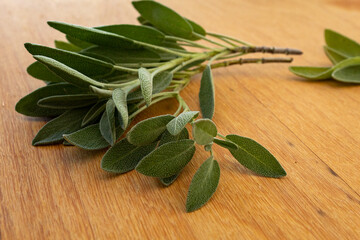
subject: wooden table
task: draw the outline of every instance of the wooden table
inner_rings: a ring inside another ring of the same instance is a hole
[[[170,188],[163,188],[157,181],[134,172],[118,176],[108,174],[100,169],[99,163],[104,151],[89,152],[73,147],[53,146],[32,148],[31,140],[45,121],[22,116],[13,110],[17,99],[44,84],[27,75],[26,68],[33,60],[23,47],[25,41],[51,46],[54,38],[63,39],[63,35],[48,27],[46,20],[57,20],[89,26],[119,23],[135,23],[136,14],[128,0],[109,1],[95,0],[61,0],[45,1],[6,0],[0,2],[0,82],[0,204],[0,239],[7,239],[360,239],[360,86],[340,84],[332,81],[306,82],[294,76],[287,70],[288,64],[280,64],[238,66],[214,71],[217,104],[214,120],[223,134],[235,133],[255,139],[271,151],[285,168],[289,176],[279,180],[259,177],[239,165],[226,150],[215,148],[215,156],[219,160],[222,173],[218,189],[212,200],[200,210],[192,213],[185,213],[185,203],[188,185],[197,168],[208,155],[200,148],[193,160]],[[259,45],[292,47],[302,49],[305,54],[296,58],[294,65],[326,65],[330,63],[323,53],[323,29],[331,28],[360,41],[360,3],[356,0],[282,0],[268,1],[224,0],[190,1],[160,0],[185,16],[198,22],[210,31],[231,35]],[[192,109],[198,109],[198,92],[200,75],[181,93]],[[173,111],[175,101],[169,101],[148,110],[142,117]]]

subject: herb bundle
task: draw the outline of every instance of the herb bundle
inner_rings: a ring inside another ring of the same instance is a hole
[[[360,44],[357,42],[341,34],[329,29],[325,29],[325,40],[326,44],[324,48],[325,53],[329,59],[333,63],[333,67],[324,67],[292,66],[288,69],[292,72],[298,76],[303,77],[309,80],[321,80],[334,79],[334,80],[346,83],[360,83]]]
[[[171,185],[195,154],[195,144],[202,145],[209,154],[209,158],[202,164],[195,174],[189,188],[186,205],[187,212],[197,210],[208,201],[215,191],[219,182],[220,172],[219,165],[213,154],[212,145],[216,144],[227,149],[244,166],[262,176],[279,178],[287,174],[272,154],[254,140],[233,134],[224,136],[218,132],[217,127],[211,119],[214,113],[215,96],[211,69],[232,65],[252,63],[292,62],[292,58],[245,58],[241,56],[252,53],[291,54],[302,54],[299,50],[285,48],[257,47],[235,38],[207,32],[198,24],[181,16],[165,6],[154,1],[144,0],[132,2],[140,15],[138,19],[141,25],[112,25],[96,27],[86,27],[59,22],[47,22],[50,26],[66,34],[67,42],[55,41],[56,49],[31,43],[24,44],[27,50],[37,61],[30,65],[26,71],[35,78],[45,81],[47,85],[36,90],[21,99],[16,106],[16,110],[22,114],[35,117],[53,117],[50,121],[42,127],[33,140],[34,146],[62,143],[66,145],[74,145],[84,149],[95,150],[110,147],[101,161],[101,168],[112,173],[124,173],[134,169],[142,174],[157,178],[166,186]],[[156,116],[143,120],[129,129],[134,118],[148,107],[169,98],[177,98],[179,106],[174,114]],[[199,100],[202,118],[198,120],[199,112],[190,110],[180,93],[189,83],[192,76],[202,72]],[[187,128],[188,124],[192,127],[192,138],[190,138]]]

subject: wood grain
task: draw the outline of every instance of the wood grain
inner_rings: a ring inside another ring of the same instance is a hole
[[[19,98],[43,84],[26,74],[26,68],[33,60],[23,47],[23,43],[30,42],[52,46],[54,38],[63,39],[62,35],[45,25],[47,20],[57,20],[89,26],[118,23],[135,23],[136,14],[128,0],[109,1],[93,0],[31,1],[13,0],[0,2],[0,54],[0,137],[0,239],[360,239],[360,97],[360,86],[341,84],[329,81],[313,83],[303,81],[287,72],[287,65],[267,65],[235,66],[214,71],[217,103],[214,120],[223,134],[236,133],[253,138],[268,148],[278,159],[289,175],[279,180],[256,176],[238,164],[225,149],[216,148],[215,153],[221,168],[220,185],[212,200],[201,210],[189,214],[185,213],[185,203],[188,185],[197,168],[206,157],[206,153],[199,148],[194,159],[170,188],[161,187],[157,181],[134,172],[119,176],[110,175],[100,169],[99,163],[104,151],[88,152],[72,147],[55,146],[31,147],[31,140],[45,120],[24,117],[14,111],[14,106]],[[353,0],[342,1],[328,0],[303,1],[299,0],[274,1],[254,0],[190,1],[160,0],[185,16],[198,22],[209,31],[231,35],[259,45],[275,45],[302,49],[305,54],[296,58],[295,64],[330,65],[322,50],[324,28],[331,28],[360,41],[360,3]],[[200,75],[181,93],[192,109],[198,109],[198,92]],[[164,102],[144,113],[143,117],[172,111],[175,101]]]

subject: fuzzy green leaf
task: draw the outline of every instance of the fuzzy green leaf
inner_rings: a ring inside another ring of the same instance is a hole
[[[121,127],[124,129],[126,129],[128,125],[128,116],[127,97],[127,92],[126,92],[120,88],[118,88],[113,91],[112,98],[114,101],[116,107],[121,117]]]
[[[146,145],[151,143],[158,139],[158,138],[166,129],[166,125],[175,117],[171,115],[160,115],[162,116],[158,116],[151,118],[149,118],[138,123],[127,133],[127,139],[131,144],[139,146]]]
[[[325,53],[329,59],[334,65],[346,59],[347,57],[342,55],[342,54],[339,53],[335,50],[327,46],[324,46],[324,49]]]
[[[140,80],[141,91],[146,104],[148,106],[150,105],[152,97],[153,83],[153,77],[151,73],[145,68],[140,68],[138,71],[139,80]]]
[[[171,142],[164,144],[152,152],[141,160],[136,167],[136,171],[140,173],[145,175],[154,177],[165,178],[170,177],[176,174],[182,170],[192,158],[195,152],[194,140],[187,139],[185,140],[180,140],[175,142]]]
[[[344,67],[336,70],[332,73],[332,76],[335,80],[348,83],[360,83],[360,65],[353,65],[351,66]]]
[[[357,42],[341,34],[329,29],[325,29],[325,39],[327,46],[333,49],[343,55],[349,58],[352,57],[360,56],[360,44]]]
[[[93,44],[73,37],[69,35],[66,35],[66,39],[72,44],[82,49],[85,49],[90,47],[94,45]]]
[[[129,143],[126,138],[120,141],[108,150],[102,159],[101,164],[101,168],[106,171],[116,173],[124,173],[133,170],[141,159],[142,159],[156,148],[156,142],[149,145],[143,146],[136,146]]]
[[[70,109],[83,107],[91,105],[97,102],[99,97],[95,94],[76,94],[74,95],[55,95],[43,98],[38,101],[38,106],[47,108],[56,109]]]
[[[220,176],[220,168],[218,162],[211,157],[206,160],[200,167],[195,174],[192,180],[190,185],[186,202],[186,208],[187,212],[191,212],[196,210],[203,206],[204,204],[208,202],[215,192],[217,188],[219,182]]]
[[[51,71],[43,64],[37,61],[33,63],[27,68],[27,73],[33,77],[37,79],[38,79],[49,82],[64,82],[64,80]]]
[[[111,145],[114,145],[117,139],[116,136],[115,116],[115,104],[113,100],[109,99],[106,104],[106,108],[104,112],[100,121],[100,130],[101,134],[106,141]]]
[[[213,79],[210,65],[207,65],[202,75],[200,89],[199,94],[200,110],[201,108],[202,117],[205,118],[212,119],[214,113],[215,103],[215,94],[214,90]]]
[[[79,47],[71,43],[66,42],[62,41],[55,40],[55,47],[59,49],[65,50],[73,52],[77,52],[81,51],[82,48]]]
[[[229,149],[233,150],[236,150],[238,148],[237,145],[229,141],[216,138],[213,139],[214,143],[222,147],[231,150]]]
[[[173,183],[174,183],[177,178],[178,178],[179,174],[176,174],[169,177],[165,178],[159,178],[160,182],[165,186],[167,187],[171,185]]]
[[[214,138],[217,134],[217,129],[215,124],[209,119],[199,119],[193,123],[193,128],[192,130],[193,136],[197,144],[202,145],[206,145],[212,143]]]
[[[190,111],[188,112],[184,112],[182,113],[178,116],[170,121],[167,125],[167,130],[173,135],[178,135],[185,127],[187,123],[189,123],[192,119],[196,118],[199,114],[199,112],[197,111]]]
[[[282,177],[287,175],[285,171],[273,155],[266,149],[261,145],[255,141],[251,139],[232,134],[225,137],[239,147],[235,150],[229,149],[231,153],[238,162],[247,168],[258,174],[263,176],[277,178]]]
[[[198,24],[193,21],[189,19],[186,19],[187,22],[192,26],[193,32],[194,32],[200,35],[205,36],[206,36],[206,32],[205,29]],[[193,35],[190,39],[193,40],[195,40],[202,39],[198,37]]]
[[[91,107],[83,119],[82,124],[82,126],[84,126],[92,122],[97,120],[98,119],[100,115],[102,115],[104,111],[106,108],[106,101],[102,99]]]

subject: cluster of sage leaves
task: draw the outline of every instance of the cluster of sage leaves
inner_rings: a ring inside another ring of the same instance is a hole
[[[205,204],[214,193],[219,183],[220,169],[212,149],[214,144],[227,149],[238,162],[259,175],[276,178],[285,176],[286,172],[271,153],[254,140],[234,134],[224,136],[219,133],[212,119],[214,113],[215,99],[213,79],[211,69],[236,64],[278,62],[290,62],[291,58],[236,58],[249,53],[268,53],[301,54],[298,50],[283,48],[255,47],[245,42],[228,36],[207,32],[198,24],[180,15],[173,10],[155,1],[142,0],[131,2],[140,15],[138,19],[141,25],[120,24],[95,27],[86,27],[55,21],[47,22],[51,27],[65,34],[67,41],[55,41],[55,48],[29,43],[24,44],[27,50],[37,60],[26,69],[32,77],[45,81],[46,85],[21,98],[15,107],[16,111],[27,116],[52,118],[39,131],[31,143],[36,146],[62,143],[66,145],[74,145],[87,150],[98,150],[110,147],[101,160],[101,168],[109,172],[121,174],[134,169],[142,174],[157,178],[166,186],[171,185],[194,156],[196,149],[195,144],[202,145],[209,154],[209,158],[203,162],[191,181],[187,197],[186,208],[188,212],[196,210]],[[130,129],[131,123],[135,117],[150,106],[170,98],[177,98],[179,106],[174,114],[156,116],[137,123]],[[202,118],[198,119],[200,111],[191,111],[179,92],[189,84],[192,76],[202,72],[199,100]],[[187,130],[192,127],[192,139]]]
[[[324,48],[325,53],[331,62],[332,62],[333,66],[329,67],[321,67],[299,66],[291,66],[289,69],[290,71],[298,76],[314,81],[332,79],[340,82],[349,83],[360,83],[360,44],[357,42],[339,33],[329,29],[325,29],[324,35],[326,44]]]

